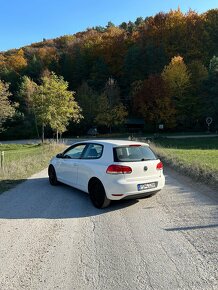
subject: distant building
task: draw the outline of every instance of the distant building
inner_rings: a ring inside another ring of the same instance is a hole
[[[143,130],[145,125],[145,123],[144,119],[140,118],[128,118],[125,123],[125,127],[127,128],[129,132],[138,132]]]

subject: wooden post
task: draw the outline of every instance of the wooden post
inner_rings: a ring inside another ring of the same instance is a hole
[[[4,170],[4,151],[1,151],[1,169]]]
[[[56,132],[56,142],[58,145],[58,134],[59,134],[57,129]]]
[[[44,143],[44,122],[42,125],[42,136],[41,134],[42,143]]]

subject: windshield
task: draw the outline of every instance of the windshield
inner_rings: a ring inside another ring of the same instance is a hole
[[[114,148],[114,161],[117,162],[131,162],[138,161],[153,160],[157,159],[157,158],[150,148],[147,146],[136,145],[132,145],[130,146],[126,146],[118,147]]]

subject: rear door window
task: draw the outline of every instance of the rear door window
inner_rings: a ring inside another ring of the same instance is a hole
[[[134,145],[129,145],[131,146],[126,146],[118,147],[114,148],[114,161],[117,162],[130,162],[139,161],[152,160],[156,160],[157,158],[155,154],[153,152],[148,146]]]

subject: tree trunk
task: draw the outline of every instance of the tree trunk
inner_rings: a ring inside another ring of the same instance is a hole
[[[38,140],[40,137],[38,127],[37,121],[35,113],[34,114],[34,122],[37,135]]]
[[[42,125],[42,136],[41,134],[42,143],[44,143],[44,122]]]
[[[58,130],[56,130],[56,142],[58,145]]]

